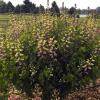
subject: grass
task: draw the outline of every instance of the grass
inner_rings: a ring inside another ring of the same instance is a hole
[[[8,14],[0,14],[0,21],[3,20],[9,20],[10,19],[10,15]]]
[[[4,32],[6,27],[8,26],[8,22],[10,19],[11,18],[10,15],[6,14],[2,14],[2,16],[0,13],[0,33]]]
[[[2,25],[6,25],[7,23],[7,21],[9,21],[11,17],[11,14],[0,14],[0,27]],[[97,19],[97,23],[99,28],[100,28],[100,19]],[[84,20],[84,18],[80,18],[80,22],[82,20]],[[26,15],[28,14],[24,15],[28,17],[32,15]],[[22,13],[22,15],[23,15],[23,14]]]

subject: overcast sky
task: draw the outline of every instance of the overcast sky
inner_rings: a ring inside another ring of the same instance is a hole
[[[65,2],[65,6],[69,8],[72,6],[74,6],[75,2],[77,4],[77,8],[85,9],[89,7],[88,6],[91,8],[95,8],[99,6],[100,6],[100,0],[55,0],[60,8],[62,6],[62,2]],[[46,8],[47,0],[30,0],[30,1],[35,3],[37,6],[41,4],[45,6]],[[24,3],[23,2],[23,0],[3,0],[6,2],[10,1],[15,5]],[[49,0],[50,1],[50,5],[54,0]]]

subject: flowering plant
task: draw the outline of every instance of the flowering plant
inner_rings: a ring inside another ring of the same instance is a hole
[[[100,64],[99,62],[100,58],[99,53],[100,55],[100,47],[99,42],[96,38],[96,29],[93,18],[87,18],[82,21],[82,22],[75,20],[72,18],[68,18],[64,16],[57,17],[55,16],[45,15],[39,16],[35,16],[31,17],[25,16],[16,17],[16,16],[10,21],[10,25],[6,34],[3,34],[0,38],[0,72],[0,81],[5,81],[4,78],[9,84],[9,81],[13,83],[16,87],[16,88],[20,89],[30,95],[32,95],[32,92],[36,84],[39,84],[42,90],[43,94],[42,93],[43,100],[49,100],[52,96],[52,91],[55,89],[59,90],[61,98],[66,91],[70,92],[72,90],[80,88],[84,86],[92,81],[93,82],[96,78],[97,77],[100,70],[99,66]]]

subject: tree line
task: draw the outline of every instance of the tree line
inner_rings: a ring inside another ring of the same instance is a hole
[[[52,2],[52,4],[51,8],[48,9],[44,7],[44,6],[40,4],[40,6],[35,6],[37,5],[33,3],[29,0],[24,0],[23,3],[24,4],[19,5],[19,4],[16,6],[13,5],[10,1],[7,3],[2,0],[0,0],[0,13],[17,13],[15,14],[24,13],[32,13],[33,14],[44,13],[49,10],[51,12],[52,16],[53,14],[60,15],[60,11],[61,9],[60,9],[55,1]],[[66,8],[62,9],[65,11],[64,13],[68,13],[69,15],[74,16],[78,14],[78,15],[82,14],[86,14],[90,13],[95,12],[100,14],[100,7],[99,7],[96,9],[91,9],[93,10],[89,9],[85,9],[81,10],[82,9],[76,9],[76,7],[71,7],[70,9]]]
[[[40,6],[35,6],[37,5],[33,3],[29,0],[24,0],[22,5],[19,5],[19,4],[16,6],[13,5],[10,1],[7,3],[2,0],[0,0],[0,13],[31,13],[36,14],[41,13],[45,13],[45,12],[47,9],[46,10],[44,6],[40,4]],[[53,13],[59,14],[60,12],[59,8],[56,2],[54,0],[52,3],[52,6],[49,10]]]

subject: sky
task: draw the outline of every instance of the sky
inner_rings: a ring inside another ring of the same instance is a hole
[[[64,5],[68,8],[69,8],[73,6],[74,6],[75,2],[77,4],[77,8],[83,9],[87,9],[88,7],[88,6],[92,9],[94,9],[98,7],[99,5],[100,7],[100,0],[55,0],[60,8],[62,6],[62,2],[64,2]],[[47,0],[29,0],[34,3],[38,6],[41,4],[45,6],[46,8],[47,6],[46,7],[47,4]],[[11,1],[13,4],[14,5],[16,6],[18,4],[22,4],[23,2],[23,0],[3,0],[6,2]],[[51,4],[54,0],[48,0],[50,1],[50,6]]]

